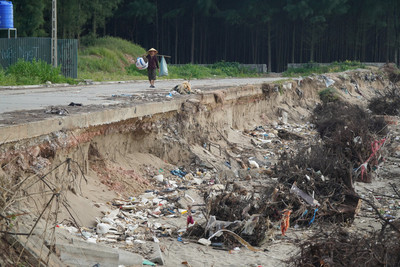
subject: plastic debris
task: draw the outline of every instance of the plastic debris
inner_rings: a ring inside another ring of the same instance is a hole
[[[154,176],[154,179],[159,182],[162,183],[164,180],[164,176],[161,174]]]
[[[208,238],[208,240],[210,240],[216,236],[218,236],[223,233],[227,233],[231,235],[240,243],[244,246],[248,248],[250,250],[256,252],[260,251],[260,250],[255,248],[252,246],[242,238],[240,236],[233,232],[229,230],[223,229],[221,229]]]
[[[318,209],[317,207],[314,211],[314,213],[312,219],[310,220],[309,225],[311,225],[315,220],[316,214],[318,210]]]
[[[207,239],[203,238],[202,238],[198,240],[198,243],[203,245],[207,246],[211,245],[211,241]]]
[[[257,162],[253,160],[249,160],[249,164],[251,168],[258,168],[256,169],[260,168],[258,163]]]
[[[287,209],[283,211],[283,213],[281,221],[281,228],[282,236],[285,236],[286,231],[287,231],[290,226],[290,217],[292,210],[287,210]]]
[[[171,173],[172,174],[181,178],[185,177],[187,173],[179,169],[175,169],[177,170],[172,170]]]
[[[152,266],[156,266],[156,264],[148,260],[143,260],[142,265]]]
[[[290,192],[294,193],[304,199],[309,205],[314,206],[320,206],[319,202],[312,197],[305,193],[295,185],[295,183],[291,186]]]

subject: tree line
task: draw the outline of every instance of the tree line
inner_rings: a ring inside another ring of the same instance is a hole
[[[265,63],[273,71],[283,71],[288,63],[323,62],[354,60],[365,62],[392,62],[399,63],[400,51],[400,0],[394,0],[169,0],[58,0],[58,28],[59,38],[77,38],[82,42],[98,36],[114,36],[124,38],[148,48],[155,47],[163,54],[170,55],[172,63],[213,63],[217,61],[235,61],[243,63]],[[51,0],[14,0],[14,17],[19,36],[51,36]]]

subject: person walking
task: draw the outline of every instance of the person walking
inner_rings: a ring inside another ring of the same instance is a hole
[[[148,69],[147,67],[148,73],[148,77],[150,84],[150,88],[155,88],[155,86],[154,84],[156,79],[157,73],[157,69],[159,72],[159,63],[156,55],[158,52],[156,49],[152,48],[148,50],[148,54],[146,57],[148,61]]]

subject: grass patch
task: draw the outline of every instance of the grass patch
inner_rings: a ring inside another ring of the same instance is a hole
[[[35,60],[35,58],[32,62],[24,61],[23,59],[19,59],[14,65],[9,66],[7,70],[0,69],[0,85],[27,85],[42,84],[48,81],[52,83],[74,83],[73,79],[64,77],[61,73],[61,67],[54,68],[49,64],[41,60]]]
[[[260,75],[254,70],[244,67],[240,66],[240,64],[236,62],[226,62],[222,61],[206,66],[190,64],[176,66],[172,65],[168,67],[169,71],[169,78],[177,78],[190,79],[194,78],[198,79],[205,78],[215,78],[238,77],[256,77]]]
[[[197,65],[189,64],[185,64],[187,65],[172,66],[174,65],[168,66],[169,78],[180,78],[187,79],[187,80],[195,78],[197,79],[214,77],[215,76],[211,73],[211,69],[209,67]]]
[[[343,72],[343,71],[355,69],[360,68],[365,68],[365,65],[357,61],[349,61],[347,60],[343,62],[334,62],[327,66],[322,66],[316,63],[312,63],[312,62],[304,64],[299,68],[290,68],[283,73],[283,76],[291,77],[302,76],[308,76],[312,74],[318,74],[334,72]]]
[[[145,78],[146,72],[132,72],[132,64],[134,59],[146,53],[145,49],[135,44],[120,38],[108,37],[102,38],[88,38],[82,41],[82,46],[78,54],[79,59],[78,66],[78,74],[80,79],[91,79],[100,81],[109,80],[122,80],[139,79]]]

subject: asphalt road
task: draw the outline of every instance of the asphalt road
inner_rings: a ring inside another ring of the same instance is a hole
[[[124,95],[144,93],[149,94],[153,92],[159,94],[167,94],[175,86],[183,81],[175,80],[160,80],[156,82],[156,89],[149,88],[149,83],[146,81],[137,81],[126,83],[110,83],[90,85],[85,85],[61,87],[31,88],[0,89],[0,113],[11,112],[26,110],[33,110],[44,109],[50,106],[67,105],[71,102],[80,103],[84,105],[109,105],[118,104],[118,101],[111,99],[113,95]],[[260,84],[266,82],[272,82],[283,78],[231,78],[229,79],[214,79],[194,80],[190,81],[193,89],[198,89],[203,90],[213,88],[219,88],[246,85],[247,84]]]

